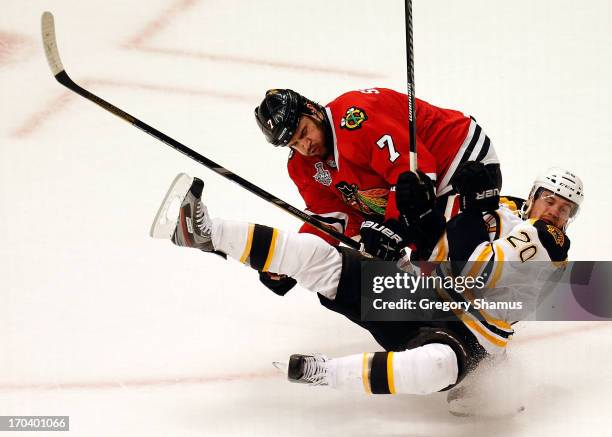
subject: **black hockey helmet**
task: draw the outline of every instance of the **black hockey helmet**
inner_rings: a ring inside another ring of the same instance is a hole
[[[259,106],[255,108],[255,118],[258,125],[264,134],[267,141],[275,146],[286,146],[289,140],[296,131],[301,114],[313,115],[313,111],[322,109],[319,105],[311,101],[293,90],[287,89],[272,89],[267,91],[263,100]]]

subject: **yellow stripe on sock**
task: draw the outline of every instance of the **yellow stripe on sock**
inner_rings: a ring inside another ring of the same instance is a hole
[[[389,388],[389,392],[392,394],[396,394],[394,381],[393,364],[393,352],[388,352],[387,357],[387,377]]]
[[[274,256],[276,243],[278,235],[278,229],[274,228],[267,257],[262,270],[264,272],[268,271],[271,263]]]
[[[370,353],[363,353],[362,370],[362,380],[365,392],[368,394],[372,394],[371,390],[370,379]]]
[[[254,229],[255,225],[253,224],[249,224],[247,240],[242,256],[240,258],[240,262],[244,264],[249,256],[251,250],[253,237]]]

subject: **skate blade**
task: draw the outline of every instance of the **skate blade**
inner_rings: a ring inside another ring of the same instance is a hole
[[[153,238],[166,239],[170,239],[174,232],[179,214],[181,204],[192,184],[194,178],[184,173],[181,173],[176,176],[164,198],[161,205],[158,210],[150,230],[149,235]]]
[[[506,418],[513,417],[525,411],[525,406],[522,405],[512,410],[504,411],[499,411],[494,413],[488,412],[465,410],[462,411],[449,409],[449,413],[454,416],[461,418],[476,417],[492,419],[499,418]]]
[[[288,370],[288,362],[277,361],[273,361],[272,364],[275,368],[286,375]]]

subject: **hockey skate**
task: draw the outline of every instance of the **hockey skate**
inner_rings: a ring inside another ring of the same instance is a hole
[[[180,173],[175,179],[169,189],[156,215],[150,231],[150,236],[154,238],[170,239],[175,245],[196,248],[206,252],[214,252],[211,236],[212,224],[206,206],[202,203],[201,198],[204,185],[203,181],[197,178],[191,177],[184,173]],[[178,215],[175,208],[178,207]]]
[[[290,382],[314,385],[329,385],[327,364],[329,358],[321,354],[306,355],[298,354],[294,354],[290,357],[287,369],[287,375]]]

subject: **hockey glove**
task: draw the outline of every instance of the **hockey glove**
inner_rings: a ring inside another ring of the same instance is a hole
[[[382,223],[372,220],[366,220],[362,223],[360,231],[362,250],[373,256],[386,261],[397,261],[401,257],[400,250],[405,246],[403,234],[400,223],[396,220],[388,220]]]
[[[434,208],[435,202],[434,184],[429,177],[418,169],[416,172],[406,172],[399,175],[396,185],[396,200],[397,208],[400,213],[408,222],[416,220]]]
[[[440,212],[435,209],[431,209],[418,219],[407,222],[405,242],[412,248],[411,260],[428,260],[432,252],[445,230],[446,224],[445,218]]]
[[[447,222],[447,236],[450,260],[454,262],[467,261],[477,246],[484,242],[489,240],[488,228],[481,212],[474,209],[469,209],[460,213]]]
[[[451,183],[455,190],[459,193],[461,209],[466,210],[472,209],[480,212],[493,211],[499,209],[499,188],[494,178],[483,163],[474,161],[467,161],[459,166],[451,179]]]
[[[278,279],[274,279],[272,274],[268,272],[259,272],[259,278],[262,283],[269,289],[278,295],[283,296],[294,287],[298,283],[295,279],[288,276],[282,275]]]
[[[546,249],[551,260],[555,262],[561,262],[566,260],[570,246],[570,239],[562,230],[541,220],[536,220],[533,225],[538,230],[538,236],[542,245]]]
[[[396,187],[396,201],[401,220],[406,233],[405,241],[413,250],[411,260],[427,260],[445,229],[445,217],[435,209],[435,200],[434,185],[430,178],[419,169],[416,172],[406,172],[399,175]]]

